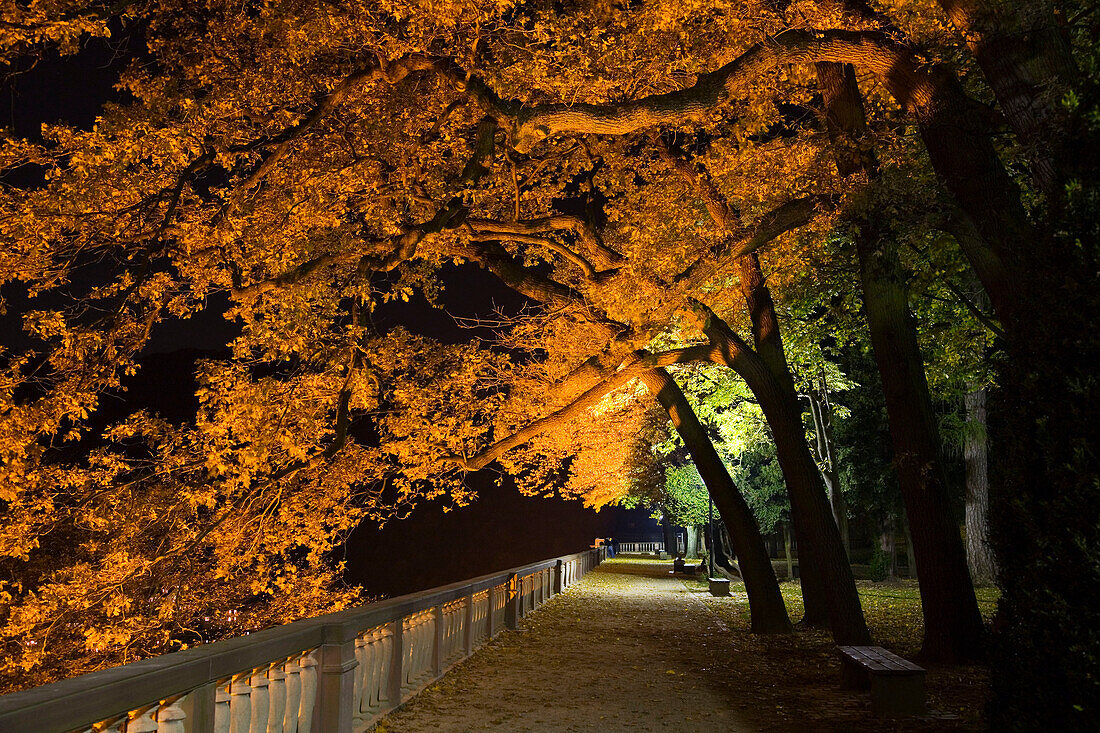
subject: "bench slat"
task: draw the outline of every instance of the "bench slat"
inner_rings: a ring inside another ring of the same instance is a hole
[[[922,667],[896,655],[881,647],[873,646],[837,646],[838,651],[852,662],[875,674],[892,675],[905,675],[922,674],[926,671]]]

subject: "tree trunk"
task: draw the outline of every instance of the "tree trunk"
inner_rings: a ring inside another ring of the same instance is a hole
[[[792,519],[798,546],[799,570],[805,599],[808,571],[807,557],[814,558],[821,575],[826,581],[824,588],[820,590],[827,602],[829,624],[836,644],[868,644],[870,639],[852,574],[836,525],[831,516],[818,468],[809,452],[801,414],[798,410],[796,396],[782,390],[761,358],[722,321],[712,313],[707,316],[704,332],[719,349],[722,360],[742,377],[755,395],[772,432],[790,498]]]
[[[737,577],[741,577],[741,573],[737,564],[735,552],[732,547],[732,543],[724,523],[719,521],[715,523],[715,542],[717,550],[715,558],[717,564]]]
[[[685,525],[686,539],[686,548],[685,557],[690,558],[699,558],[699,533],[697,525]]]
[[[907,576],[911,579],[918,579],[916,568],[916,563],[911,530],[907,515],[903,517],[903,525],[906,542],[907,570]]]
[[[816,457],[828,496],[834,519],[840,533],[845,551],[850,560],[850,536],[847,504],[841,488],[835,462],[835,445],[832,432],[832,409],[828,397],[828,392],[823,376],[815,386],[809,390],[808,399],[810,404],[816,439],[814,444]]]
[[[878,230],[876,221],[860,221],[855,236],[864,301],[875,357],[883,383],[896,467],[910,525],[918,573],[923,581],[920,585],[925,627],[921,656],[928,661],[959,662],[976,658],[981,653],[983,627],[957,526],[951,517],[947,481],[940,454],[940,444],[913,320],[909,311],[907,288],[894,241],[888,232]],[[836,149],[838,170],[845,176],[861,170],[873,178],[877,172],[872,156],[855,145],[862,137],[866,127],[861,98],[852,68],[831,64],[817,64],[818,78],[824,94],[830,136],[844,144]]]
[[[791,552],[792,547],[790,527],[788,523],[784,522],[782,526],[783,530],[784,554],[786,563],[787,579],[789,581],[794,579],[793,561]]]
[[[947,480],[940,454],[940,444],[914,326],[897,255],[888,236],[876,236],[871,224],[865,224],[856,236],[865,306],[871,333],[871,339],[884,390],[897,472],[909,520],[920,584],[925,630],[921,656],[925,660],[951,663],[974,659],[981,654],[983,629],[959,531],[951,515]]]
[[[756,395],[771,429],[790,501],[792,521],[799,548],[799,562],[805,613],[801,623],[808,626],[830,624],[838,643],[860,644],[868,637],[851,570],[836,524],[832,520],[821,477],[807,445],[798,398],[785,356],[777,315],[756,252],[750,252],[737,259],[740,287],[750,314],[756,351],[742,347],[762,368],[766,375],[755,369],[741,374]],[[666,148],[662,148],[664,156],[674,164],[686,181],[696,189],[715,223],[732,235],[740,228],[727,203],[715,186],[682,160],[677,161]],[[716,318],[710,318],[709,323],[721,324],[719,331],[732,332]],[[750,381],[758,373],[767,383]],[[727,335],[719,334],[719,338],[732,343]]]
[[[667,515],[663,514],[661,523],[665,546],[665,552],[673,557],[676,553],[676,532]]]
[[[896,519],[895,514],[891,509],[883,518],[880,528],[879,549],[886,558],[886,570],[887,578],[895,578],[897,574],[896,553]]]
[[[986,0],[939,0],[953,24],[962,34],[995,94],[1005,118],[1019,138],[1030,160],[1032,176],[1039,188],[1053,200],[1065,195],[1061,183],[1072,162],[1066,160],[1066,135],[1060,124],[1062,113],[1058,103],[1078,75],[1069,44],[1057,24],[1052,4],[1039,0],[1023,3],[990,2]]]
[[[740,493],[683,393],[665,368],[646,371],[642,378],[646,386],[666,410],[689,452],[728,530],[736,552],[749,600],[752,633],[789,633],[791,625],[763,539],[751,510]]]
[[[964,397],[964,401],[968,424],[965,438],[964,453],[966,468],[966,495],[965,516],[968,562],[972,578],[976,585],[988,586],[995,582],[997,569],[989,539],[988,515],[989,507],[989,485],[986,422],[986,389],[969,391]]]
[[[852,595],[856,592],[839,532],[832,521],[833,529],[814,529],[831,515],[820,473],[810,454],[804,431],[797,393],[784,353],[781,333],[773,302],[756,252],[738,258],[740,286],[751,317],[755,351],[770,373],[777,388],[776,393],[765,398],[758,396],[777,445],[777,456],[787,485],[795,534],[798,539],[800,576],[805,610],[802,625],[813,627],[824,626],[830,620],[830,587],[839,588],[850,582]],[[845,606],[852,612],[851,603],[833,606],[838,612]]]

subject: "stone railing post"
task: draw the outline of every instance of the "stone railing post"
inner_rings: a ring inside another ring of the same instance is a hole
[[[446,620],[443,605],[441,604],[432,609],[435,625],[432,659],[434,676],[438,678],[442,675],[445,661],[444,644],[445,644]]]
[[[333,639],[324,643],[316,654],[318,661],[317,689],[312,730],[322,733],[352,733],[355,673],[358,663],[355,654],[355,644],[353,638],[348,640]],[[332,627],[332,632],[338,631],[340,627]]]
[[[389,688],[386,692],[390,705],[397,708],[402,702],[404,646],[403,631],[403,618],[398,618],[391,623],[392,648],[388,681]]]
[[[217,702],[217,684],[212,682],[194,690],[185,700],[190,706],[187,718],[189,722],[188,733],[215,733],[215,710]]]
[[[246,730],[250,732],[255,731],[266,730],[268,721],[270,696],[268,689],[270,682],[266,675],[266,669],[254,670],[248,681],[249,687],[251,688],[249,725]]]
[[[473,593],[469,593],[466,597],[464,611],[465,616],[464,651],[464,657],[468,657],[472,654],[474,646],[474,608],[475,602]]]
[[[487,590],[487,627],[488,637],[491,641],[496,632],[495,623],[494,612],[496,600],[496,592],[494,587],[490,586]]]
[[[520,609],[520,605],[521,597],[519,591],[519,579],[517,575],[513,573],[509,575],[507,586],[508,599],[505,611],[505,622],[506,628],[514,630],[518,628],[521,616]]]

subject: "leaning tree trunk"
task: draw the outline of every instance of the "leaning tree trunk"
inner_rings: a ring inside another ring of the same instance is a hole
[[[976,585],[990,586],[995,582],[997,570],[989,539],[988,513],[989,509],[989,484],[986,421],[986,389],[969,391],[964,397],[964,401],[968,425],[964,445],[964,454],[966,469],[966,495],[965,516],[968,562],[972,578]]]
[[[771,398],[770,412],[785,414],[781,421],[786,426],[791,415],[798,413],[798,431],[780,430],[769,421],[777,447],[777,454],[788,490],[795,532],[799,540],[799,564],[805,611],[801,624],[812,627],[825,626],[829,621],[830,611],[828,593],[829,583],[844,582],[842,577],[834,577],[837,568],[831,566],[829,557],[836,550],[825,545],[832,540],[828,532],[817,536],[812,528],[821,519],[812,515],[822,512],[822,503],[813,498],[825,491],[815,467],[812,477],[806,473],[805,461],[812,461],[802,425],[797,393],[785,356],[779,324],[773,301],[757,256],[754,252],[738,258],[740,286],[750,314],[755,350],[771,374],[778,388],[778,394]]]
[[[684,442],[727,528],[736,553],[749,600],[752,633],[789,633],[791,625],[763,539],[751,510],[730,476],[705,431],[680,388],[664,368],[646,371],[642,378],[649,391],[654,394],[668,413],[674,426]]]
[[[768,386],[753,384],[745,374],[741,374],[758,398],[772,432],[790,501],[792,521],[799,548],[799,562],[805,612],[802,623],[808,626],[822,626],[828,621],[839,643],[863,643],[860,639],[869,638],[847,556],[828,506],[821,477],[806,442],[797,393],[785,357],[778,319],[757,255],[753,252],[737,258],[740,287],[750,314],[756,352],[744,347],[767,373]],[[697,191],[716,225],[731,233],[739,230],[739,225],[728,204],[717,188],[697,170],[662,147],[663,155]]]
[[[907,287],[893,240],[888,232],[879,231],[873,221],[861,221],[855,236],[864,301],[874,353],[883,384],[897,472],[910,525],[920,587],[925,626],[921,657],[931,661],[956,662],[975,658],[981,652],[983,626],[958,529],[951,516],[947,481],[940,454],[940,445],[916,333],[908,305]],[[842,176],[862,172],[874,178],[877,170],[871,155],[858,144],[866,129],[862,101],[852,67],[819,62],[816,69],[825,100],[829,132],[836,144],[836,162]]]
[[[869,644],[870,638],[849,563],[840,540],[839,532],[831,516],[818,469],[810,454],[796,397],[781,388],[761,358],[720,319],[709,312],[704,329],[706,334],[719,349],[722,360],[742,377],[757,399],[772,432],[779,462],[787,484],[798,549],[800,575],[805,583],[807,550],[811,547],[818,568],[826,582],[822,590],[828,603],[828,616],[831,631],[836,644]]]
[[[897,472],[910,524],[925,623],[921,657],[929,661],[959,662],[976,658],[982,651],[983,627],[958,528],[951,515],[948,484],[940,453],[941,449],[919,347],[897,255],[888,236],[876,236],[871,224],[865,222],[856,236],[865,306],[871,333],[871,339],[884,390]]]

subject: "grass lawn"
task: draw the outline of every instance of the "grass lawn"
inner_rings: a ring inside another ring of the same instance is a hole
[[[727,625],[745,654],[731,664],[730,673],[742,679],[744,685],[752,691],[754,717],[764,730],[970,730],[983,728],[984,708],[988,690],[988,668],[978,665],[950,667],[927,666],[926,687],[929,715],[923,718],[894,720],[877,719],[871,712],[868,693],[842,691],[839,687],[839,662],[829,632],[801,630],[790,636],[755,636],[749,633],[748,605],[743,583],[731,582],[731,597],[715,598],[708,595],[706,578],[683,577],[684,586]],[[923,628],[918,586],[915,580],[894,580],[882,582],[856,581],[873,642],[911,660],[919,651]],[[802,614],[802,594],[797,580],[779,584],[791,617],[796,623]],[[995,612],[998,595],[996,589],[977,589],[979,606],[987,623]]]

